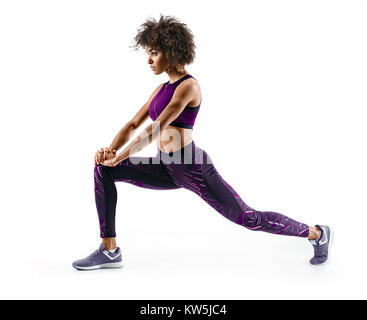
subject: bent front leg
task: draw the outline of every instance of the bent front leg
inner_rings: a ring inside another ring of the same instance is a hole
[[[107,237],[116,237],[115,226],[115,221],[117,198],[117,191],[115,182],[119,181],[129,183],[139,187],[157,190],[161,190],[178,189],[179,187],[174,183],[165,167],[151,157],[130,157],[121,162],[115,167],[111,167],[100,165],[95,166],[94,171],[94,179],[95,201],[98,214],[100,229],[100,235],[102,238]]]

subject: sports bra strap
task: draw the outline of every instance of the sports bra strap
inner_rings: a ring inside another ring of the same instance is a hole
[[[186,75],[180,79],[176,81],[175,82],[170,84],[168,80],[166,83],[168,85],[173,85],[177,86],[178,85],[183,81],[188,78],[194,78],[196,80],[192,75],[188,74]]]

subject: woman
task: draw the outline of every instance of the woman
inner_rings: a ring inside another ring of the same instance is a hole
[[[113,268],[122,266],[121,250],[116,246],[115,219],[115,212],[117,200],[117,193],[115,182],[121,181],[145,188],[164,190],[185,188],[195,193],[226,218],[251,230],[268,232],[276,234],[308,238],[314,247],[314,257],[310,260],[311,264],[321,264],[327,261],[331,231],[328,226],[317,225],[313,227],[296,221],[277,212],[265,211],[258,211],[245,204],[237,193],[218,173],[206,151],[195,145],[192,136],[192,129],[201,104],[201,91],[197,80],[185,70],[185,65],[193,62],[195,55],[195,46],[192,33],[185,25],[172,17],[160,16],[159,21],[148,19],[141,27],[135,38],[135,48],[143,47],[148,55],[148,63],[154,74],[167,73],[169,80],[156,88],[148,100],[130,121],[117,134],[110,146],[96,152],[94,173],[95,183],[95,200],[98,213],[102,242],[99,248],[86,258],[74,262],[73,266],[80,270],[89,270],[101,268]],[[157,153],[155,157],[130,157],[150,143],[157,138]],[[130,136],[141,126],[149,115],[153,121],[139,136],[117,155],[116,152],[128,141]]]

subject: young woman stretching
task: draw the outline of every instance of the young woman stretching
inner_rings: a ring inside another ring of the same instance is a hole
[[[201,91],[197,80],[185,70],[185,65],[193,62],[195,55],[195,46],[192,33],[185,24],[172,17],[161,15],[158,22],[154,19],[146,20],[135,37],[135,48],[143,47],[148,55],[148,63],[153,73],[157,75],[166,72],[170,80],[156,87],[148,100],[136,114],[117,134],[110,146],[96,152],[94,173],[95,189],[95,200],[98,213],[102,242],[99,248],[85,258],[74,262],[72,266],[82,271],[103,268],[114,268],[122,266],[121,250],[116,246],[115,217],[117,198],[116,182],[126,182],[140,187],[161,190],[185,188],[195,193],[227,219],[254,231],[263,231],[275,234],[308,238],[314,248],[314,255],[309,263],[315,265],[327,262],[331,231],[327,225],[310,226],[292,219],[277,212],[256,210],[248,206],[237,193],[219,174],[207,152],[195,144],[192,138],[192,131],[201,103]],[[157,154],[153,157],[130,157],[150,143],[157,138]],[[153,121],[139,136],[117,155],[116,152],[128,141],[130,136],[142,125],[149,116]]]

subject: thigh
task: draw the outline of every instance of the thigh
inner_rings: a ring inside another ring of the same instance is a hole
[[[161,190],[176,189],[181,188],[175,184],[170,174],[165,166],[161,162],[158,157],[130,157],[120,162],[116,167],[111,167],[103,166],[102,170],[109,174],[113,181],[120,181],[125,182],[144,188]]]
[[[252,212],[253,209],[246,204],[244,202],[232,186],[227,183],[218,172],[213,163],[209,155],[203,149],[197,148],[195,159],[200,161],[191,165],[182,166],[180,172],[176,172],[177,182],[181,187],[190,190],[198,195],[217,211],[227,218],[237,223],[241,213],[246,212]]]

